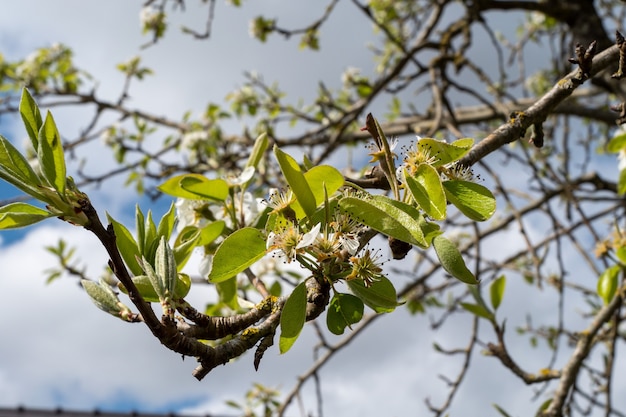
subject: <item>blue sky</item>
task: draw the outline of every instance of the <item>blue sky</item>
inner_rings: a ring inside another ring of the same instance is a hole
[[[77,248],[77,254],[91,276],[97,277],[107,260],[103,250],[89,233],[52,219],[33,229],[0,234],[0,293],[4,298],[0,310],[6,317],[0,321],[0,407],[62,407],[66,408],[232,414],[223,401],[241,399],[254,381],[288,391],[314,360],[311,352],[317,338],[309,325],[293,349],[281,357],[275,347],[268,351],[256,374],[249,355],[214,371],[201,383],[192,378],[193,359],[184,360],[160,346],[144,326],[126,324],[98,311],[71,278],[45,286],[43,270],[56,266],[54,258],[42,248],[56,243],[60,237]],[[297,26],[322,13],[322,6],[308,1],[283,1],[247,2],[241,10],[218,0],[211,40],[196,41],[177,33],[180,24],[203,28],[205,13],[189,2],[185,15],[174,15],[169,35],[158,45],[141,51],[138,47],[147,41],[140,35],[139,12],[142,2],[123,0],[88,2],[80,0],[37,1],[23,0],[7,6],[0,17],[0,52],[10,59],[24,56],[34,49],[60,40],[74,49],[77,63],[98,79],[98,93],[104,98],[115,99],[123,80],[114,65],[140,53],[145,64],[155,69],[155,75],[133,87],[131,105],[159,114],[181,115],[188,110],[201,112],[207,101],[222,102],[227,93],[243,83],[243,70],[257,70],[268,81],[278,80],[295,102],[297,97],[311,98],[317,89],[317,79],[332,87],[341,85],[340,74],[349,66],[370,68],[370,55],[366,45],[371,38],[370,25],[357,18],[347,2],[340,2],[322,42],[322,53],[299,51],[296,43],[274,37],[262,47],[248,36],[248,20],[261,12],[284,19],[286,24]],[[326,415],[348,416],[377,415],[406,415],[407,410],[425,414],[424,396],[437,403],[445,399],[445,384],[432,375],[455,375],[460,361],[434,352],[433,342],[452,348],[465,341],[472,323],[468,316],[452,318],[447,331],[432,335],[427,316],[411,316],[402,308],[393,314],[376,319],[372,327],[341,352],[321,371]],[[496,397],[516,415],[530,415],[540,403],[531,403],[532,392],[492,358],[475,355],[474,364],[452,410],[452,415],[494,415],[490,403]],[[101,188],[87,191],[97,207],[132,226],[136,194],[122,186],[124,178],[118,178]],[[513,326],[524,322],[523,312],[531,296],[538,316],[552,313],[549,299],[511,281],[501,313]],[[71,109],[54,112],[61,133],[70,136],[78,130],[86,114]],[[14,118],[1,119],[0,133],[21,145],[26,134]],[[485,250],[497,252],[503,243],[523,246],[515,229],[485,243]],[[524,356],[524,366],[532,370],[544,366],[550,353],[540,349]],[[166,198],[154,205],[144,197],[139,203],[159,216],[170,203]],[[90,167],[95,174],[113,165],[105,155]],[[307,409],[316,410],[310,383],[302,393]],[[205,288],[196,288],[189,298],[192,303],[206,303]],[[18,195],[13,189],[0,184],[0,200]],[[100,155],[97,142],[83,150],[89,156]],[[514,352],[528,352],[528,343],[510,346]],[[539,236],[545,232],[540,225],[529,225],[529,230]],[[407,279],[399,277],[394,284],[400,289]],[[240,123],[234,120],[228,127],[239,131]],[[336,155],[332,163],[344,160],[345,155]]]

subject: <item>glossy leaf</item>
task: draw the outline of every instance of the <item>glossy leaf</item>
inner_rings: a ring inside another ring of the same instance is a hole
[[[281,334],[279,340],[279,350],[281,354],[285,353],[292,347],[299,335],[305,323],[306,315],[306,306],[307,302],[305,280],[295,287],[293,291],[285,303],[281,313],[280,322]]]
[[[211,180],[200,174],[184,174],[171,178],[156,188],[165,193],[177,197],[195,200],[201,200],[208,199],[218,201],[224,201],[228,195],[228,183],[220,179],[215,179]]]
[[[297,162],[292,157],[275,146],[274,149],[274,154],[279,164],[281,170],[286,180],[295,196],[299,204],[302,208],[306,216],[311,216],[314,212],[316,208],[316,199],[306,179]]]
[[[447,202],[444,190],[441,182],[441,178],[435,168],[427,164],[420,164],[415,174],[411,177],[405,170],[405,177],[406,183],[411,194],[422,210],[434,220],[442,220],[446,218],[446,212]]]
[[[483,186],[470,181],[454,180],[444,181],[443,184],[446,196],[449,202],[456,206],[462,213],[470,219],[476,221],[483,221],[488,219],[495,213],[496,207],[496,200],[490,190]]]
[[[619,281],[619,275],[621,271],[622,267],[619,265],[614,265],[614,266],[607,268],[600,276],[597,283],[597,292],[600,297],[603,301],[605,305],[611,302],[615,295],[618,287]]]
[[[15,186],[19,189],[32,196],[40,199],[46,201],[38,187],[40,180],[38,176],[24,157],[6,138],[0,136],[0,178]]]
[[[243,271],[260,259],[266,254],[266,242],[262,234],[258,229],[247,227],[236,231],[225,239],[217,249],[213,259],[213,263],[211,271],[209,274],[209,281],[216,283],[224,281]]]
[[[18,202],[9,204],[0,207],[0,230],[19,228],[34,224],[45,219],[53,216],[53,214],[41,208],[24,203]]]
[[[173,230],[176,219],[176,212],[175,207],[173,202],[168,211],[162,217],[159,222],[157,229],[156,236],[165,236],[166,239],[169,239]]]
[[[491,304],[494,310],[497,310],[500,305],[503,298],[504,293],[506,285],[506,277],[503,275],[498,278],[492,282],[489,288],[490,292],[490,298]]]
[[[38,133],[38,146],[37,153],[42,173],[48,184],[56,190],[59,194],[63,195],[65,191],[66,177],[66,169],[64,155],[60,133],[58,131],[52,115],[49,111]]]
[[[407,213],[416,211],[416,209],[408,205],[395,201],[383,196],[373,196],[372,198],[364,199],[353,197],[347,197],[340,200],[340,208],[353,216],[361,222],[377,231],[405,242],[427,248],[428,244],[421,228],[418,219]]]
[[[364,304],[368,306],[378,313],[383,313],[392,312],[398,305],[396,290],[390,280],[383,276],[381,276],[379,280],[372,283],[372,286],[366,287],[362,281],[357,279],[347,281],[347,284],[353,294],[362,300]]]
[[[432,157],[436,158],[436,161],[430,165],[435,167],[445,165],[458,160],[468,153],[473,145],[473,139],[469,138],[460,139],[452,143],[449,143],[431,138],[423,138],[418,141],[418,146],[422,152],[427,153]]]
[[[122,224],[113,219],[108,213],[107,218],[109,222],[113,227],[116,239],[116,244],[124,261],[133,274],[134,275],[141,275],[143,272],[136,258],[140,256],[139,248],[135,239],[127,228]]]
[[[335,293],[328,306],[327,319],[327,327],[333,334],[340,335],[344,333],[345,328],[357,323],[362,319],[364,311],[364,304],[362,300],[355,296],[350,294]]]
[[[328,196],[332,195],[344,185],[344,177],[336,168],[326,165],[320,165],[312,168],[303,174],[315,198],[315,203],[316,207],[324,203],[325,189]]]
[[[444,270],[457,279],[468,284],[478,284],[477,280],[471,271],[467,267],[456,245],[442,235],[434,237],[432,244]]]
[[[34,150],[38,150],[38,133],[43,123],[40,110],[30,93],[25,87],[22,91],[22,95],[20,100],[19,109],[20,114]]]

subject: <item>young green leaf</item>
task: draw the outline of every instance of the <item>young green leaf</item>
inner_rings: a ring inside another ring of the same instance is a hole
[[[166,297],[170,297],[174,295],[177,281],[177,266],[174,257],[173,252],[164,236],[161,236],[159,242],[156,252],[155,261],[155,272],[161,283],[160,285],[163,289]]]
[[[236,231],[225,239],[217,249],[213,259],[212,269],[209,275],[209,281],[216,283],[224,281],[243,271],[260,259],[266,254],[266,242],[262,234],[258,229],[247,227]]]
[[[240,308],[237,295],[237,280],[236,276],[216,284],[216,288],[221,302],[228,306],[231,310],[236,311]]]
[[[219,179],[210,180],[200,174],[185,174],[173,177],[157,187],[162,192],[177,197],[195,200],[203,200],[208,199],[218,201],[224,201],[228,195],[228,184],[226,181]]]
[[[39,108],[31,95],[27,89],[23,88],[19,106],[19,111],[34,150],[38,150],[38,133],[43,123]]]
[[[333,334],[340,335],[344,333],[345,328],[357,323],[362,319],[364,311],[364,303],[357,297],[351,294],[335,293],[328,306],[327,319],[327,327]]]
[[[107,212],[107,217],[108,221],[113,227],[116,239],[116,244],[124,261],[133,274],[134,275],[142,275],[142,269],[137,260],[137,258],[140,254],[138,244],[128,229],[122,224],[114,220]]]
[[[63,147],[60,134],[57,129],[56,124],[51,113],[47,112],[46,117],[39,131],[38,138],[38,147],[37,152],[42,174],[49,185],[57,191],[60,195],[64,195],[66,182],[66,170]]]
[[[326,165],[320,165],[312,168],[303,174],[309,185],[312,192],[315,198],[316,207],[324,203],[325,189],[328,196],[332,195],[344,185],[344,177],[336,168]]]
[[[173,202],[168,211],[162,217],[159,222],[157,229],[156,236],[164,236],[169,239],[173,230],[176,219],[176,212],[175,207]]]
[[[597,283],[597,292],[603,301],[605,305],[611,302],[616,293],[618,287],[619,279],[619,275],[621,271],[622,267],[619,265],[614,265],[614,266],[607,268],[600,276]]]
[[[128,307],[121,303],[118,297],[108,284],[102,280],[98,283],[84,279],[81,280],[81,284],[85,291],[97,307],[106,312],[114,316],[123,320],[132,313]]]
[[[479,317],[481,317],[491,321],[494,320],[494,316],[492,312],[480,305],[476,304],[461,302],[460,305],[466,310]]]
[[[390,280],[383,276],[381,276],[379,280],[375,281],[367,288],[362,281],[357,279],[347,281],[348,286],[354,295],[361,299],[368,306],[378,313],[383,313],[392,312],[399,304],[397,300],[397,294],[395,289]]]
[[[148,302],[159,302],[160,300],[149,278],[145,275],[137,275],[132,278],[132,280],[144,300]],[[191,285],[191,278],[186,274],[179,273],[177,278],[178,280],[175,287],[174,299],[180,299],[185,297],[189,292]],[[128,289],[121,283],[117,285],[123,293],[128,294]]]
[[[495,213],[496,207],[496,200],[490,190],[483,186],[469,181],[454,180],[444,181],[443,184],[446,196],[449,202],[456,206],[462,213],[470,219],[476,221],[483,221],[488,219]]]
[[[468,153],[473,145],[473,139],[469,138],[460,139],[452,143],[445,142],[431,138],[423,138],[418,141],[418,146],[422,152],[437,159],[431,165],[435,167],[445,165],[458,160]]]
[[[281,333],[279,341],[279,350],[281,354],[285,353],[292,347],[299,335],[305,323],[306,315],[306,291],[305,280],[295,287],[293,291],[285,303],[281,313],[280,322]]]
[[[292,157],[275,146],[274,149],[274,154],[279,164],[281,170],[294,195],[307,216],[313,215],[316,207],[316,199],[305,177],[296,161]]]
[[[340,208],[371,228],[386,235],[408,243],[416,245],[424,248],[428,246],[428,242],[426,241],[418,218],[408,213],[418,212],[415,208],[403,203],[388,198],[383,196],[374,196],[368,199],[364,199],[353,197],[346,197],[340,200]]]
[[[26,159],[21,154],[8,140],[0,135],[0,178],[13,185],[19,189],[32,196],[43,201],[47,201],[41,192],[38,187],[41,181]]]
[[[259,163],[263,158],[269,144],[269,140],[266,133],[261,133],[263,134],[259,135],[255,141],[254,145],[247,162],[245,167],[257,167]]]
[[[433,238],[433,246],[444,270],[462,282],[469,284],[478,284],[477,280],[471,271],[467,267],[457,247],[449,240],[441,235],[439,235]]]
[[[506,277],[503,275],[498,278],[491,283],[490,288],[490,298],[491,304],[494,310],[497,310],[501,303],[504,293],[506,285]]]
[[[414,176],[410,176],[405,170],[405,177],[406,183],[411,194],[420,207],[429,216],[435,220],[442,220],[446,218],[446,213],[447,201],[440,177],[435,168],[427,164],[420,164]]]
[[[219,201],[224,201],[228,195],[228,184],[226,181],[219,179],[208,179],[202,176],[198,177],[188,175],[180,180],[179,185],[183,190],[196,195],[196,199],[205,199]]]
[[[43,209],[25,203],[18,202],[0,206],[0,230],[18,228],[28,226],[53,216],[53,214]]]

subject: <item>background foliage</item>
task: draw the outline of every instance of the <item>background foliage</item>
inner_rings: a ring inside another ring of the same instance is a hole
[[[302,99],[261,75],[250,72],[223,102],[207,102],[201,115],[158,115],[133,107],[130,99],[138,82],[148,83],[153,72],[137,57],[117,66],[125,78],[117,100],[102,100],[96,80],[77,64],[70,46],[55,44],[38,50],[24,59],[2,61],[0,71],[3,94],[0,110],[4,115],[18,111],[21,87],[27,86],[42,108],[80,106],[90,110],[78,135],[61,139],[72,175],[83,191],[123,177],[127,185],[157,201],[162,198],[156,186],[180,174],[206,174],[215,179],[238,175],[245,167],[258,136],[265,133],[269,143],[298,156],[306,155],[312,167],[330,163],[363,188],[385,189],[386,178],[369,170],[361,145],[371,141],[371,134],[362,130],[366,114],[373,111],[387,137],[399,136],[406,153],[415,134],[451,141],[471,136],[479,143],[460,160],[496,195],[498,209],[493,219],[479,224],[447,207],[450,212],[442,226],[458,245],[472,274],[482,283],[471,287],[449,277],[432,251],[413,250],[405,261],[385,263],[385,273],[397,289],[402,305],[418,320],[427,320],[434,335],[463,330],[467,339],[449,347],[434,343],[435,351],[459,364],[453,372],[442,375],[446,395],[425,402],[432,415],[446,415],[472,367],[480,365],[484,373],[497,366],[525,383],[545,415],[623,415],[625,405],[618,394],[625,384],[618,371],[621,364],[624,245],[623,214],[624,166],[611,154],[624,155],[625,135],[616,125],[624,121],[624,94],[619,63],[624,6],[619,2],[405,1],[340,2],[335,0],[321,7],[299,27],[268,14],[250,21],[250,34],[264,44],[282,37],[306,50],[324,50],[324,35],[338,7],[350,7],[353,16],[374,28],[369,66],[344,70],[341,87],[332,88],[317,79],[313,67],[298,83],[316,88],[316,96]],[[318,360],[280,396],[264,386],[255,386],[249,399],[282,414],[306,384],[323,384],[319,371],[352,340],[367,332],[369,324],[386,316],[366,312],[359,324],[338,339],[318,328]],[[186,14],[183,1],[146,1],[140,16],[146,39],[145,51],[156,50],[177,29],[167,22]],[[275,162],[269,154],[260,160],[253,187],[266,199],[269,187],[284,188],[285,169]],[[201,3],[207,17],[204,28],[182,27],[190,42],[211,42],[211,26],[220,19],[215,0]],[[79,150],[100,140],[118,165],[102,173],[89,170],[92,156]],[[71,251],[61,243],[50,251],[57,253],[62,267],[47,276],[52,279],[68,275],[96,281],[70,266]],[[503,416],[519,412],[496,397],[485,401]],[[279,280],[287,293],[299,281],[283,270]],[[46,177],[58,192],[66,190],[53,169]],[[251,288],[239,288],[242,299],[250,298]],[[192,285],[201,285],[202,276],[191,276]],[[321,395],[315,404],[319,415],[323,412]],[[232,7],[249,7],[233,1]]]

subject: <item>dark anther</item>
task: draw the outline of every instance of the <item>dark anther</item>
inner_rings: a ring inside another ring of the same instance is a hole
[[[592,61],[596,51],[597,42],[593,40],[585,51],[581,44],[577,44],[575,50],[576,58],[569,58],[568,61],[573,64],[577,64],[579,67],[580,76],[579,78],[582,82],[590,77],[592,65]]]
[[[626,75],[624,71],[624,67],[626,62],[626,40],[620,32],[616,30],[616,44],[619,50],[619,62],[617,72],[613,73],[611,77],[617,79],[623,79]]]

